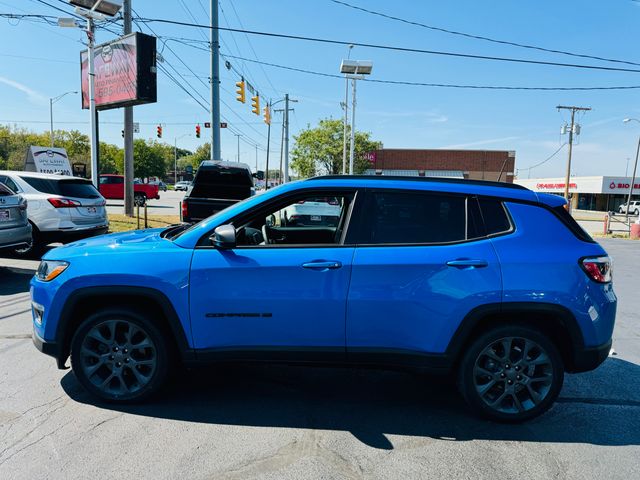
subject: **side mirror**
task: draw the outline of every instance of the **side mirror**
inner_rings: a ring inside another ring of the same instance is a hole
[[[266,218],[266,225],[267,227],[271,227],[275,226],[276,222],[276,220],[275,215],[271,214],[270,216]]]
[[[236,228],[232,225],[221,225],[214,230],[214,234],[210,238],[211,242],[216,248],[225,250],[228,249],[232,249],[237,246],[236,239]]]

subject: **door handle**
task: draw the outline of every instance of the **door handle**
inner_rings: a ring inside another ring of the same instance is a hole
[[[313,261],[315,262],[310,262],[302,264],[303,268],[316,270],[335,269],[341,268],[342,265],[341,262],[335,261]]]
[[[483,268],[488,266],[488,262],[486,260],[472,259],[460,259],[456,260],[448,261],[445,265],[458,268]]]

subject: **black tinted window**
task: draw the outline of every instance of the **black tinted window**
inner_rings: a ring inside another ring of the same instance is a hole
[[[368,211],[369,216],[364,243],[379,244],[412,244],[452,242],[466,240],[466,198],[462,196],[453,196],[437,194],[413,193],[379,192],[372,195]]]
[[[252,177],[249,171],[245,169],[235,168],[216,167],[214,168],[201,168],[199,169],[193,182],[193,190],[190,195],[193,197],[208,198],[243,199],[250,196],[250,190],[253,185]]]
[[[0,183],[0,196],[8,196],[13,195],[13,192],[10,190],[4,185]]]
[[[25,176],[21,178],[35,189],[43,193],[79,198],[99,198],[99,194],[90,182],[83,180],[57,180],[38,178]]]
[[[12,191],[17,193],[19,190],[17,186],[13,181],[11,178],[2,176],[1,178],[0,176],[0,183],[4,184],[5,185]]]
[[[501,201],[493,199],[480,198],[479,201],[487,235],[489,235],[506,232],[511,230],[511,224],[507,213]]]

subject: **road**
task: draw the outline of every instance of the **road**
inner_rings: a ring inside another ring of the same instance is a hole
[[[568,376],[558,402],[549,413],[527,424],[513,426],[490,423],[471,416],[453,388],[447,382],[410,373],[366,370],[269,366],[220,366],[179,375],[160,399],[145,405],[115,406],[97,403],[81,389],[72,372],[56,370],[54,360],[37,352],[31,342],[28,284],[37,263],[0,259],[0,323],[0,479],[69,478],[309,479],[313,478],[380,479],[536,479],[636,479],[640,466],[640,303],[637,278],[640,267],[640,242],[615,239],[601,241],[615,260],[615,284],[619,299],[618,321],[614,336],[615,353],[596,372]]]
[[[160,192],[160,199],[158,200],[152,199],[148,201],[148,215],[180,215],[180,204],[186,192],[169,190],[165,192]],[[107,200],[107,212],[110,214],[124,214],[124,200]]]

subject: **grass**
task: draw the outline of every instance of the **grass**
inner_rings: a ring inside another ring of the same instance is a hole
[[[134,230],[138,229],[138,221],[136,217],[128,217],[122,214],[109,214],[110,232],[121,232]],[[159,228],[174,224],[180,223],[180,219],[178,215],[149,215],[147,221],[148,228]],[[141,214],[140,223],[140,229],[144,228],[144,219]]]

